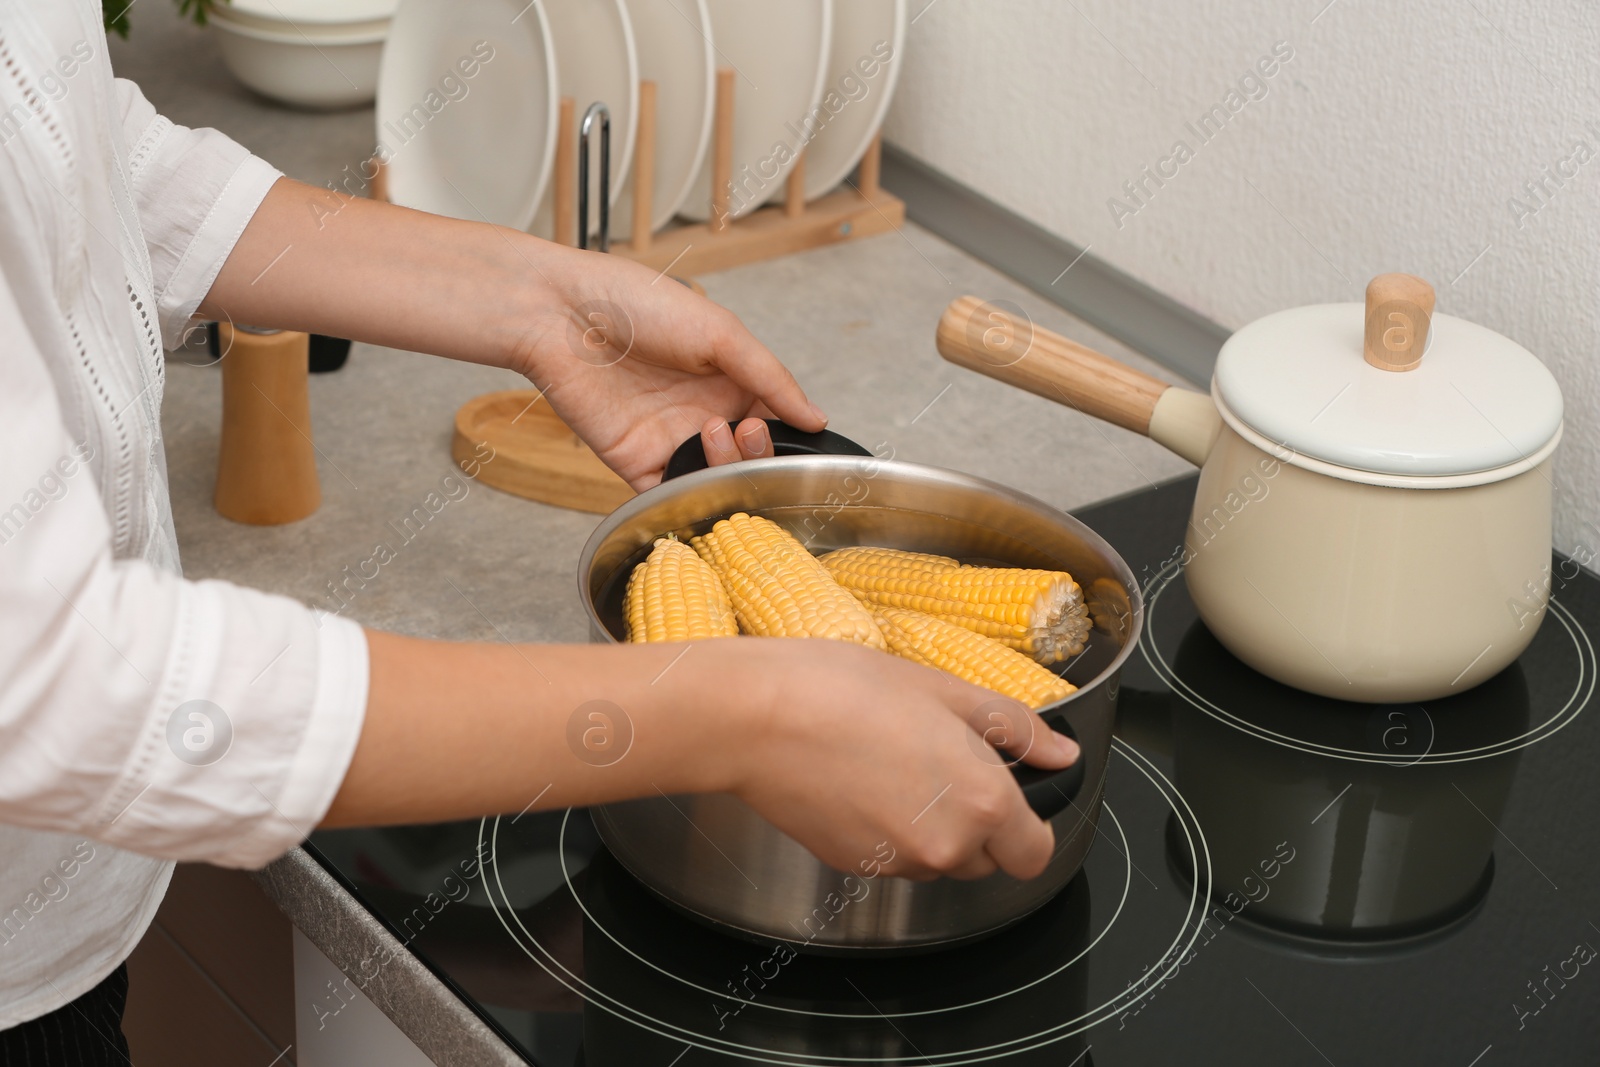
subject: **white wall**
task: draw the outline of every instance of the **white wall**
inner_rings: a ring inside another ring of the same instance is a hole
[[[1360,299],[1368,277],[1390,269],[1416,272],[1435,283],[1440,310],[1485,324],[1519,341],[1546,360],[1564,389],[1568,425],[1557,472],[1557,545],[1567,551],[1600,551],[1600,7],[1591,0],[1394,0],[1288,0],[945,0],[908,0],[915,14],[887,137],[912,154],[1232,329],[1272,310],[1313,302]],[[1188,129],[1278,43],[1287,42],[1294,54],[1207,144]],[[1168,155],[1180,139],[1195,153],[1142,207],[1122,196],[1122,184]],[[1551,182],[1543,205],[1524,188],[1569,157],[1563,187]],[[1137,210],[1115,222],[1107,201],[1115,195]],[[1536,209],[1519,218],[1512,197]]]

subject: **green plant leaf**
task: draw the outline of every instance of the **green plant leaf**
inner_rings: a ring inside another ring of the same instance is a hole
[[[128,37],[129,28],[128,11],[134,0],[102,0],[102,10],[104,27],[107,34],[115,33],[124,39]]]
[[[216,0],[175,0],[180,12],[191,19],[198,25],[206,25],[209,12],[214,8]]]
[[[123,38],[128,39],[130,25],[128,14],[136,0],[101,0],[104,29],[109,34],[114,33]],[[209,14],[218,2],[226,3],[230,0],[174,0],[181,14],[202,27],[207,24]]]

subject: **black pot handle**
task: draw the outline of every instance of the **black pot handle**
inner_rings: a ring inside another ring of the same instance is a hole
[[[813,433],[801,430],[776,419],[765,420],[772,438],[775,456],[821,455],[872,456],[871,452],[850,439],[828,430]],[[700,434],[697,433],[679,446],[668,461],[663,476],[664,481],[707,468],[709,463],[705,456]]]
[[[1011,770],[1032,811],[1043,820],[1049,820],[1072,805],[1084,782],[1088,754],[1080,749],[1079,757],[1071,766],[1058,770],[1041,769],[1019,762],[1012,764]],[[1055,731],[1066,735],[1077,741],[1077,734],[1063,716],[1046,722]]]

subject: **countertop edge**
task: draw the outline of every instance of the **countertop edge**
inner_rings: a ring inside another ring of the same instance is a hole
[[[385,956],[389,959],[360,991],[439,1067],[465,1067],[489,1064],[526,1067],[524,1060],[303,848],[296,848],[261,870],[250,872],[252,879],[298,929],[346,973],[357,974],[360,961]]]

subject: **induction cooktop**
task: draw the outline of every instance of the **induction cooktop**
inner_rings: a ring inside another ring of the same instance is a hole
[[[1122,675],[1118,721],[1099,836],[1079,876],[1043,909],[984,941],[909,956],[821,957],[724,935],[682,916],[641,887],[602,847],[586,810],[543,811],[454,824],[314,833],[307,849],[517,1050],[539,1067],[670,1067],[746,1063],[794,1065],[1245,1065],[1446,1064],[1600,1064],[1600,717],[1593,712],[1600,581],[1559,554],[1553,561],[1554,603],[1531,647],[1513,666],[1474,690],[1426,705],[1357,705],[1302,694],[1263,677],[1233,658],[1199,621],[1181,578],[1180,550],[1196,479],[1190,476],[1078,512],[1128,560],[1146,590],[1147,630]]]

